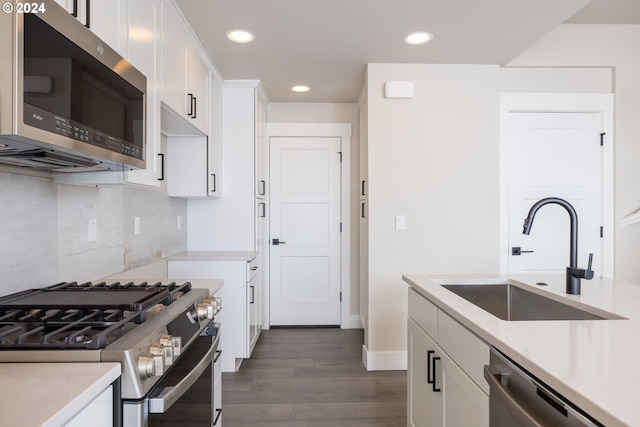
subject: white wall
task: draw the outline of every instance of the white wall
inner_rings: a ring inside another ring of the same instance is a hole
[[[406,359],[407,286],[401,279],[401,274],[414,273],[440,274],[447,273],[496,273],[499,268],[498,248],[499,244],[499,67],[490,65],[439,65],[369,64],[367,73],[368,85],[369,271],[368,318],[368,350],[373,361],[376,353],[398,352],[398,360]],[[415,94],[412,99],[385,99],[383,93],[384,83],[390,80],[408,80],[414,82]],[[394,217],[398,214],[406,215],[406,231],[394,231]]]
[[[610,67],[614,70],[615,116],[615,218],[618,219],[640,208],[640,122],[640,25],[589,25],[565,24],[556,28],[508,64],[517,67]],[[615,233],[615,278],[640,283],[640,264],[637,257],[640,252],[640,225],[623,226],[617,225]]]
[[[161,192],[117,187],[96,188],[53,184],[51,177],[0,172],[0,201],[3,207],[0,227],[0,295],[50,285],[62,281],[81,281],[94,280],[186,250],[186,226],[177,231],[176,220],[179,214],[186,220],[186,200],[174,199]],[[88,242],[88,221],[91,217],[97,219],[97,241]],[[133,226],[136,215],[141,221],[141,234],[134,237]]]

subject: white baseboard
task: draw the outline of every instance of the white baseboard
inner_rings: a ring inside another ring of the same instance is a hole
[[[352,314],[347,321],[347,325],[342,325],[342,329],[362,329],[362,323],[360,323],[360,315],[358,314]]]
[[[365,366],[368,371],[400,370],[407,370],[407,351],[393,351],[373,352],[369,351],[365,345],[362,346],[362,359]]]

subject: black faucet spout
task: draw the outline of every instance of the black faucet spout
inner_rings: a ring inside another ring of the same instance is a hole
[[[587,269],[579,269],[577,261],[578,235],[578,219],[577,214],[574,208],[570,203],[563,199],[554,197],[548,197],[540,200],[533,205],[524,221],[523,230],[523,234],[529,235],[537,211],[543,206],[550,204],[556,204],[562,206],[568,213],[570,217],[570,256],[569,265],[566,270],[566,292],[569,294],[580,294],[581,277],[590,280],[593,276],[593,271],[591,270],[592,260],[592,253],[589,259],[589,265]]]

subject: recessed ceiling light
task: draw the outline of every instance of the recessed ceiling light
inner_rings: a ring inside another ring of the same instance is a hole
[[[427,32],[415,32],[405,36],[404,40],[406,44],[413,45],[419,45],[427,43],[433,39],[433,35]]]
[[[245,30],[237,29],[227,31],[226,36],[230,41],[237,43],[249,43],[253,41],[255,37],[254,34],[249,31]]]
[[[306,92],[307,92],[311,89],[308,86],[304,85],[296,85],[291,88],[292,91],[301,93]]]

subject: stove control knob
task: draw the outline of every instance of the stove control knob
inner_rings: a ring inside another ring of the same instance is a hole
[[[221,301],[219,297],[218,297],[209,296],[204,299],[204,302],[211,304],[214,308],[214,314],[215,314],[221,310],[221,305],[220,301]]]
[[[214,311],[213,307],[214,306],[209,303],[199,303],[197,306],[197,311],[198,319],[200,320],[213,319],[214,315]]]
[[[161,366],[160,373],[156,375],[162,375],[164,370],[164,366],[169,366],[172,362],[173,356],[172,349],[169,349],[163,345],[159,343],[155,344],[152,344],[149,349],[149,353],[156,357],[160,359],[162,365]],[[172,352],[169,355],[168,350]],[[157,368],[155,372],[158,372]]]
[[[162,355],[165,366],[169,366],[173,364],[174,354],[172,345],[169,343],[163,342],[161,337],[158,344],[153,344],[150,348],[150,352],[155,355]]]
[[[140,377],[144,380],[156,376],[161,376],[164,371],[164,366],[162,356],[156,355],[149,353],[141,353],[138,358],[138,368]]]
[[[182,342],[181,337],[175,337],[171,335],[162,335],[160,338],[160,343],[166,347],[172,348],[172,353],[175,358],[181,354],[181,350]]]

